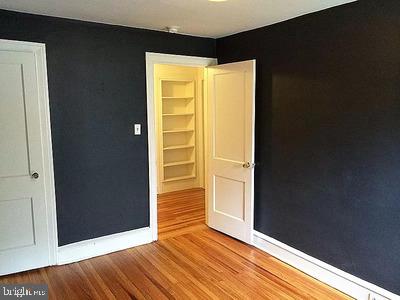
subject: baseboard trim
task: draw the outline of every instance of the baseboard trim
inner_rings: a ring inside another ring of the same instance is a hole
[[[67,264],[110,253],[149,243],[152,243],[152,230],[147,226],[146,228],[142,228],[106,236],[83,241],[58,247],[57,264],[60,265]]]
[[[291,247],[262,233],[253,230],[253,245],[263,251],[268,253],[286,263],[315,278],[341,291],[350,296],[360,300],[367,300],[371,299],[380,300],[399,300],[400,296],[386,290],[334,267]]]

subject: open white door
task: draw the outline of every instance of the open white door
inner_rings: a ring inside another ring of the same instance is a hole
[[[17,47],[13,50],[3,50],[3,48],[12,48],[13,44],[0,41],[0,275],[8,274],[49,265],[50,261],[50,244],[48,228],[49,218],[47,212],[47,206],[51,204],[46,202],[45,194],[46,188],[46,178],[51,174],[45,174],[44,160],[46,156],[43,150],[44,141],[41,129],[40,99],[38,69],[34,52],[20,50],[23,46]]]
[[[250,244],[253,225],[253,204],[254,126],[255,80],[255,60],[207,67],[207,83],[208,95],[207,99],[208,131],[207,171],[208,175],[207,197],[208,225],[215,229]]]

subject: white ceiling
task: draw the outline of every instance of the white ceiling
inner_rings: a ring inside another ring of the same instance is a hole
[[[175,25],[180,27],[179,33],[216,38],[268,25],[302,15],[350,2],[355,0],[229,0],[225,2],[210,2],[206,0],[0,0],[0,8],[10,10],[82,20],[134,27],[162,30],[167,26]]]

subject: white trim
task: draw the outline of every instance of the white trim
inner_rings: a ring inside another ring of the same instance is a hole
[[[150,218],[150,228],[152,232],[152,240],[154,241],[158,239],[157,221],[157,156],[155,122],[155,112],[154,89],[154,64],[162,64],[179,65],[197,67],[204,67],[217,64],[217,59],[213,58],[208,58],[189,56],[175,55],[147,52],[146,53],[146,79],[147,101],[148,140],[149,179],[149,196]]]
[[[149,243],[152,241],[152,233],[149,227],[128,231],[114,234],[102,237],[96,238],[62,246],[58,248],[58,265],[67,264],[114,252]]]
[[[253,230],[253,245],[258,248],[270,254],[284,262],[315,278],[320,281],[329,285],[357,299],[362,300],[373,299],[380,300],[389,299],[391,300],[400,299],[400,296],[386,290],[364,280],[343,271],[306,254],[272,238],[262,233]]]
[[[57,248],[58,244],[57,233],[56,207],[53,160],[52,149],[49,101],[46,59],[46,53],[45,44],[29,42],[0,39],[0,50],[7,50],[34,53],[36,66],[38,84],[40,121],[42,144],[44,180],[45,192],[46,213],[48,229],[49,255],[49,264],[52,265],[57,263]]]

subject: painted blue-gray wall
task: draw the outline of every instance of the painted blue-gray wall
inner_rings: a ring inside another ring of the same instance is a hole
[[[56,189],[58,233],[60,245],[143,227],[149,224],[147,136],[145,58],[145,51],[209,57],[215,57],[215,40],[170,34],[161,32],[105,25],[17,13],[0,10],[0,38],[46,43],[50,105]],[[133,136],[131,126],[135,123],[142,123],[142,136]]]
[[[217,55],[220,63],[257,58],[256,114],[255,226],[257,230],[323,261],[394,292],[400,294],[400,0],[373,1],[361,0],[356,2],[266,27],[217,40]]]

